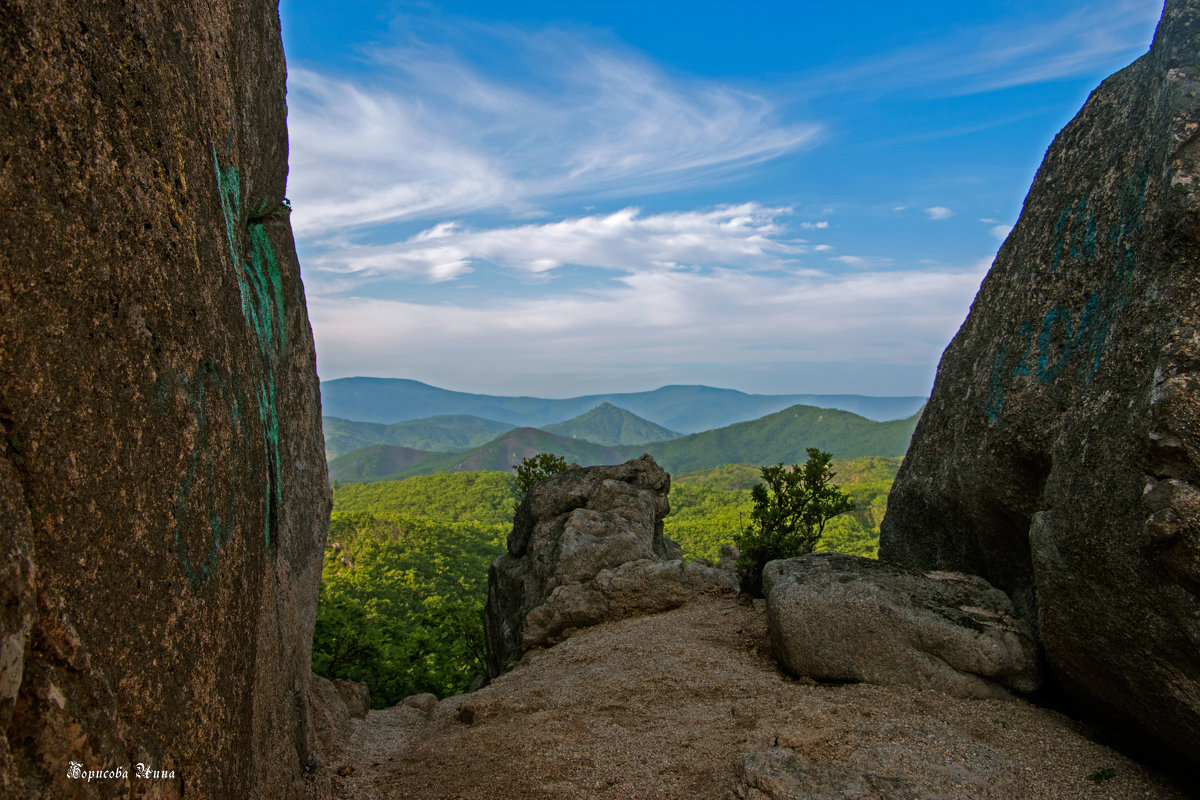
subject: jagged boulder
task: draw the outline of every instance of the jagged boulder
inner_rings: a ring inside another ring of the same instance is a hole
[[[669,610],[700,594],[737,592],[736,580],[727,572],[681,560],[679,546],[663,536],[663,519],[669,511],[668,494],[671,478],[647,455],[621,465],[570,469],[535,485],[517,510],[507,552],[496,559],[489,570],[489,593],[485,614],[489,676],[495,677],[529,648],[553,643],[568,630],[623,616]]]
[[[881,534],[880,557],[926,570],[943,569],[977,573],[1012,596],[1019,613],[1037,624],[1050,672],[1081,710],[1116,734],[1200,766],[1200,358],[1200,2],[1167,0],[1150,52],[1104,82],[1050,146],[1013,231],[1001,249],[963,325],[943,356],[931,396],[890,496]]]
[[[8,797],[302,798],[323,792],[310,716],[310,646],[329,504],[312,338],[284,198],[287,152],[284,61],[274,1],[18,2],[0,12],[0,198],[0,554],[0,795]],[[71,776],[86,770],[109,773],[89,781]],[[138,780],[138,762],[158,775]]]
[[[1004,697],[1007,688],[1021,692],[1033,692],[1041,683],[1038,654],[1029,624],[1014,616],[1012,604],[1004,594],[977,576],[944,572],[925,573],[864,558],[839,554],[815,554],[768,563],[763,574],[769,631],[777,659],[793,675],[820,679],[932,688],[963,697]]]

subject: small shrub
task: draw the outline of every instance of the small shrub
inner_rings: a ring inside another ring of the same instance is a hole
[[[579,466],[574,463],[569,464],[563,457],[549,453],[539,453],[524,459],[519,465],[512,465],[516,471],[517,485],[517,493],[514,506],[514,512],[535,485],[554,475]]]
[[[753,507],[751,522],[735,540],[741,551],[738,566],[743,591],[753,596],[762,596],[762,570],[769,561],[811,553],[823,534],[826,522],[837,515],[853,510],[854,505],[843,491],[832,483],[835,473],[830,465],[832,454],[808,447],[808,461],[802,466],[796,464],[786,469],[783,464],[760,468],[763,481],[752,488]]]

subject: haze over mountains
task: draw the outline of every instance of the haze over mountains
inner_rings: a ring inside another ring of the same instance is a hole
[[[467,415],[441,415],[387,425],[375,422],[362,422],[326,416],[323,420],[326,454],[328,458],[333,458],[357,449],[373,445],[384,444],[418,449],[423,451],[462,452],[484,444],[512,429],[514,425]]]
[[[468,415],[517,427],[544,428],[578,417],[606,402],[675,433],[688,434],[723,427],[734,423],[756,419],[798,404],[848,411],[871,420],[882,421],[907,418],[921,409],[926,397],[876,397],[857,395],[822,395],[818,394],[760,395],[704,386],[667,386],[648,392],[590,395],[565,399],[496,396],[450,391],[412,380],[356,377],[321,382],[323,415],[346,420],[387,424],[447,415]]]
[[[669,472],[688,472],[730,463],[802,463],[808,446],[832,452],[836,458],[847,459],[868,456],[903,456],[919,416],[879,423],[848,412],[797,405],[756,419],[683,437],[667,431],[669,438],[620,444],[620,437],[635,438],[661,429],[629,412],[604,404],[555,428],[574,433],[574,438],[547,430],[527,427],[514,428],[479,446],[457,452],[426,452],[398,444],[377,443],[330,458],[330,478],[336,482],[390,480],[437,472],[491,470],[508,471],[526,457],[542,452],[555,453],[583,466],[618,463],[648,452]],[[359,424],[326,419],[326,431]],[[401,432],[401,425],[377,426],[373,430],[394,435]],[[433,426],[444,426],[446,417],[430,418]],[[419,423],[411,422],[403,430],[420,431]]]

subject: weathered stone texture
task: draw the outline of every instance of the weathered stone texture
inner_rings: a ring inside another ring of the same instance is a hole
[[[963,326],[941,359],[934,390],[892,491],[882,529],[880,557],[923,568],[975,572],[1012,595],[1019,612],[1038,625],[1051,673],[1085,711],[1117,732],[1176,754],[1183,763],[1200,764],[1200,437],[1200,11],[1197,0],[1168,0],[1150,52],[1104,82],[1052,144],[1029,192],[1018,224],[1002,247]]]
[[[1015,617],[1010,599],[978,576],[944,572],[923,573],[870,559],[838,554],[816,554],[768,563],[763,573],[768,625],[776,657],[794,675],[819,679],[931,688],[962,697],[1007,697],[1007,689],[1031,693],[1042,684],[1038,653],[1029,624]]]
[[[489,594],[485,615],[489,677],[497,676],[529,648],[549,644],[561,638],[568,630],[619,617],[668,610],[704,594],[731,594],[737,591],[736,580],[727,571],[681,562],[679,546],[663,536],[663,518],[668,514],[670,477],[647,455],[620,465],[571,469],[535,485],[516,512],[507,552],[496,559],[489,570]]]
[[[107,796],[295,798],[312,794],[313,736],[307,724],[311,635],[329,502],[312,340],[283,196],[287,169],[283,58],[275,3],[181,0],[126,3],[15,0],[0,12],[0,426],[5,458],[0,459],[0,595],[0,778],[8,794],[61,798]],[[133,769],[139,761],[176,774],[173,780],[69,780],[70,760],[88,769]]]
[[[524,649],[558,641],[568,630],[586,627],[601,622],[640,614],[655,613],[673,609],[699,596],[734,595],[738,590],[738,581],[731,572],[680,559],[665,561],[642,559],[627,562],[615,568],[601,570],[582,582],[563,584],[554,589],[546,599],[526,615],[522,641]]]

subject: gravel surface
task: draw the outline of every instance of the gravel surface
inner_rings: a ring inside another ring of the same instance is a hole
[[[516,668],[476,693],[444,699],[430,713],[399,705],[352,721],[333,787],[339,800],[507,800],[511,798],[587,798],[642,800],[646,798],[747,798],[985,798],[1106,799],[1187,797],[1159,775],[1089,738],[1082,724],[1019,700],[962,700],[930,690],[864,685],[824,685],[792,679],[780,672],[770,652],[762,608],[719,599],[696,603],[670,612],[605,624],[579,632],[552,648],[529,653]],[[777,769],[798,763],[806,769],[799,779]],[[1098,784],[1086,777],[1104,768],[1114,776]]]

